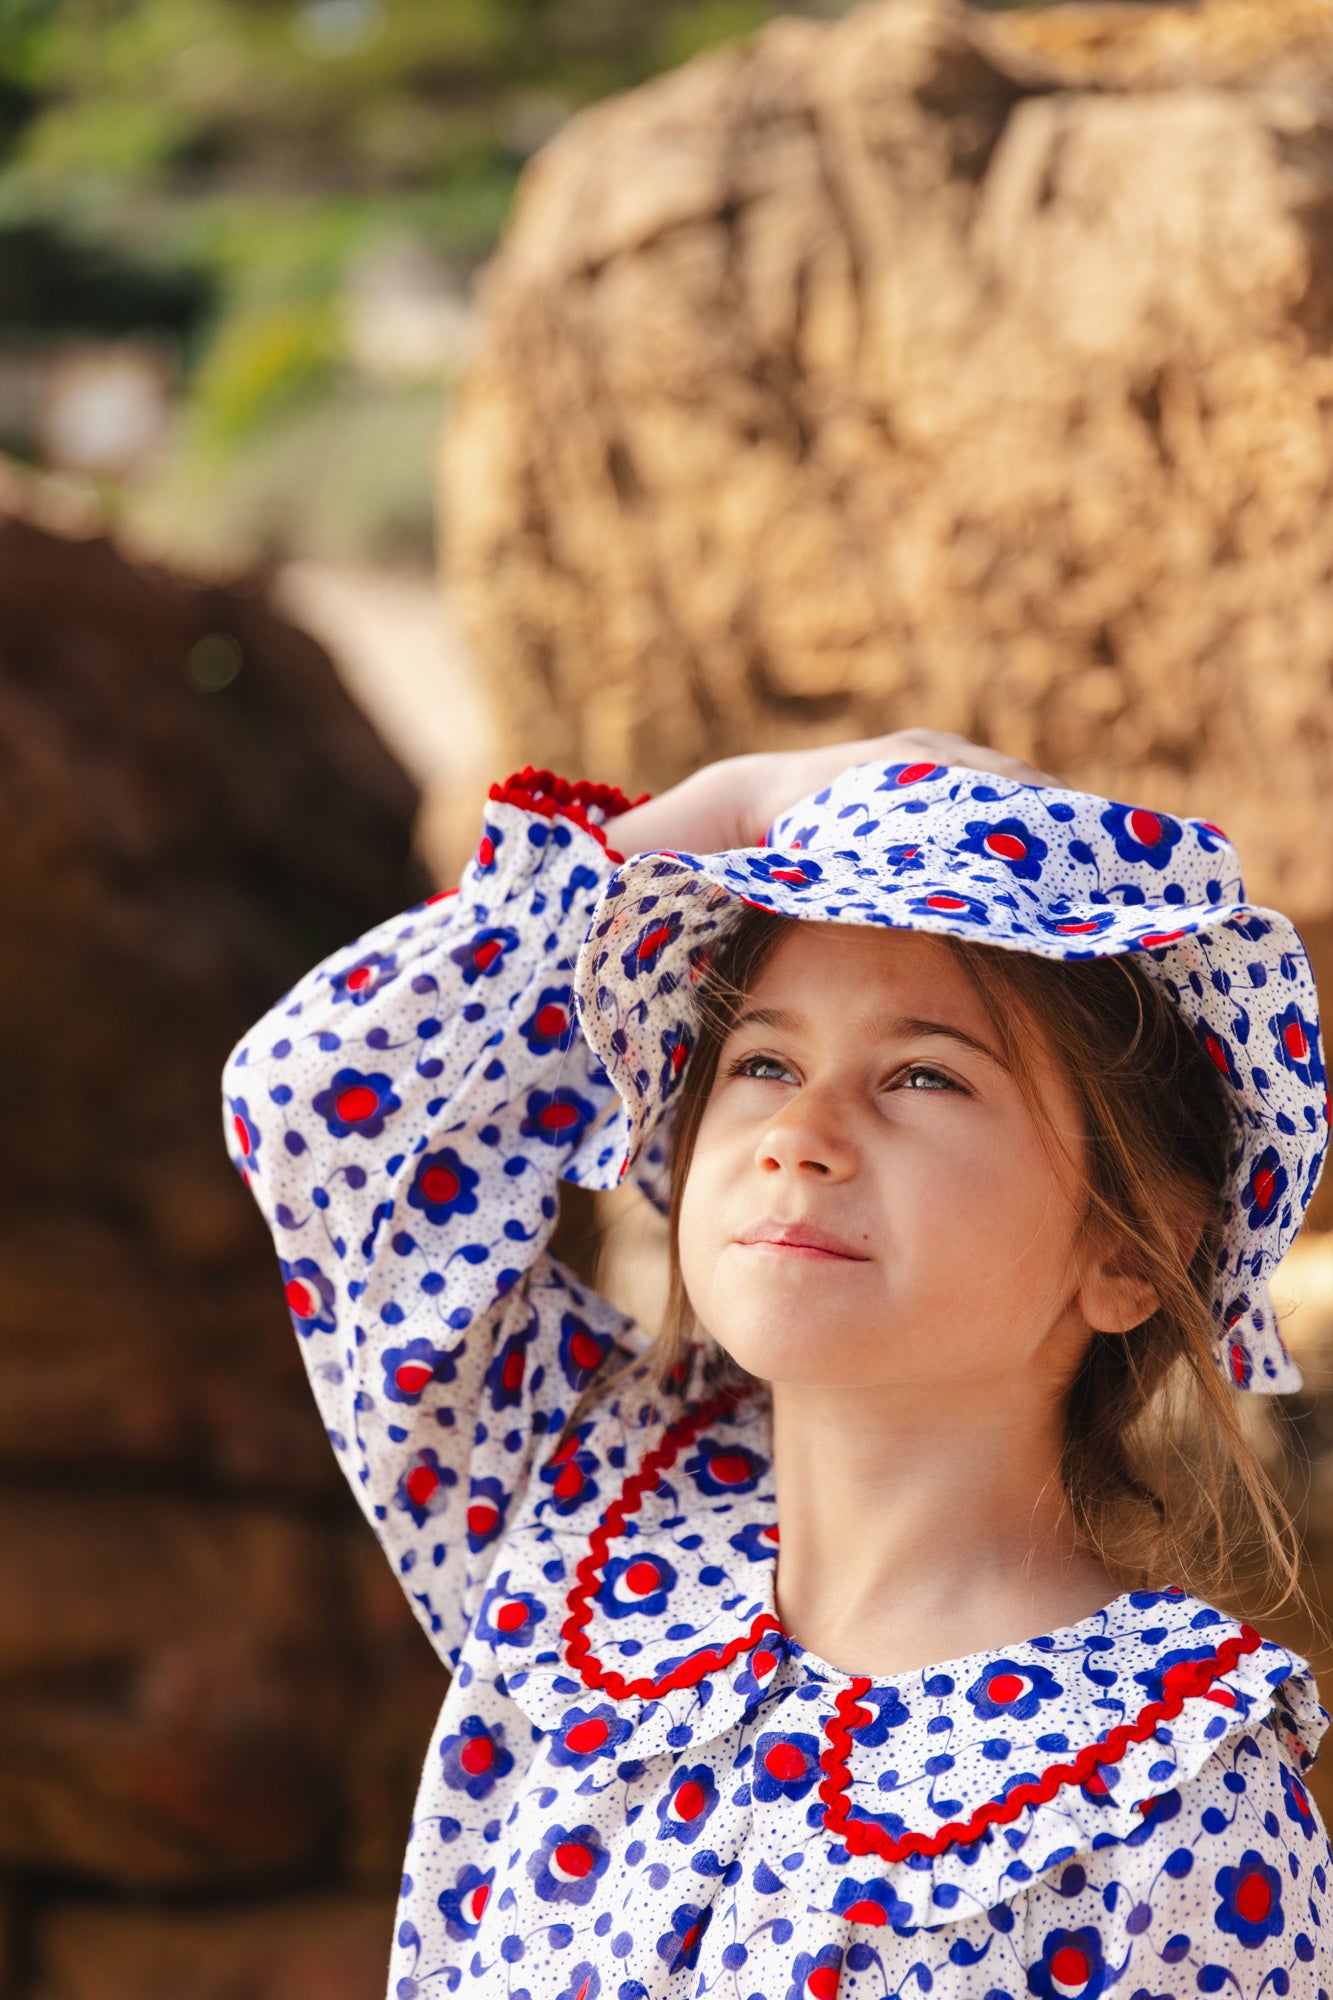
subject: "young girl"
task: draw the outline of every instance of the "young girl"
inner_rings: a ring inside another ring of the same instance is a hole
[[[1239,1433],[1232,1392],[1296,1387],[1263,1287],[1308,1203],[1327,1139],[1327,1103],[1308,962],[1288,922],[1245,903],[1236,857],[1217,828],[1071,792],[965,743],[915,736],[714,766],[652,803],[528,770],[495,790],[460,889],[384,924],[313,971],[235,1050],[224,1079],[233,1152],[276,1238],[288,1302],[333,1447],[452,1680],[428,1755],[405,1864],[388,1991],[403,2000],[463,1991],[515,2000],[834,2000],[936,1992],[950,2000],[1325,1996],[1333,1987],[1329,1845],[1302,1779],[1325,1722],[1307,1664],[1190,1592],[1225,1587],[1233,1533],[1291,1581],[1279,1507]],[[559,1178],[608,1189],[629,1171],[670,1207],[674,1293],[667,1331],[648,1342],[547,1253]]]

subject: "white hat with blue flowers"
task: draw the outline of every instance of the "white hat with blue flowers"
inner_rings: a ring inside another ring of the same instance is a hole
[[[744,902],[793,918],[934,932],[1068,961],[1133,952],[1178,1008],[1230,1089],[1237,1131],[1213,1298],[1219,1365],[1237,1388],[1280,1393],[1300,1387],[1300,1376],[1281,1339],[1265,1282],[1292,1240],[1314,1190],[1328,1141],[1329,1103],[1312,971],[1300,938],[1285,916],[1247,903],[1237,855],[1218,827],[1063,789],[1018,784],[961,767],[902,763],[860,765],[776,820],[764,846],[708,855],[644,853],[620,866],[603,892],[578,963],[574,989],[582,1028],[623,1100],[629,1122],[624,1170],[644,1158],[695,1044],[698,969]]]

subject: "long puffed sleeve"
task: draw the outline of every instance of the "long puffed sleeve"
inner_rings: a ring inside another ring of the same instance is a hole
[[[480,845],[457,890],[383,923],[312,970],[235,1048],[223,1074],[228,1145],[274,1236],[288,1305],[322,1417],[345,1472],[438,1652],[453,1666],[516,1498],[530,1480],[542,1446],[629,1329],[613,1308],[577,1284],[547,1253],[560,1178],[600,1180],[622,1148],[612,1090],[575,1024],[570,976],[594,903],[611,866],[598,820],[629,805],[618,793],[529,771],[493,791]]]

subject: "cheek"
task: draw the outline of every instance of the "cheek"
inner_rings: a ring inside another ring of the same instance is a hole
[[[957,1165],[951,1208],[953,1232],[959,1244],[971,1243],[973,1272],[985,1282],[1003,1279],[1006,1271],[1028,1283],[1039,1269],[1056,1268],[1063,1274],[1077,1228],[1077,1210],[1071,1187],[1072,1175],[1050,1158],[1035,1132],[1010,1129]]]
[[[707,1150],[696,1145],[682,1194],[678,1218],[678,1255],[682,1278],[692,1303],[700,1310],[718,1248],[718,1199],[720,1190],[714,1160]]]

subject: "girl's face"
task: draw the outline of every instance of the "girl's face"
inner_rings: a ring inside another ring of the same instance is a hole
[[[679,1255],[686,1291],[703,1326],[744,1369],[773,1383],[874,1388],[939,1383],[942,1392],[1030,1375],[1047,1389],[1070,1380],[1089,1335],[1079,1223],[1083,1140],[1071,1091],[1039,1045],[1028,1050],[1047,1119],[1072,1157],[1068,1165],[1044,1138],[1030,1094],[1007,1069],[981,1000],[955,956],[931,936],[874,927],[793,923],[744,999],[722,1049],[688,1171],[679,1218]]]

